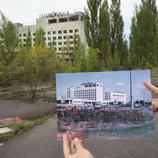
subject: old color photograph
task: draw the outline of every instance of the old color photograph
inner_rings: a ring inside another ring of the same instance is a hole
[[[146,70],[141,70],[137,71],[125,71],[107,72],[85,73],[65,73],[56,75],[57,97],[58,126],[58,137],[60,138],[64,132],[68,132],[70,137],[78,137],[81,139],[88,139],[94,137],[106,139],[117,139],[142,138],[153,137],[155,133],[153,115],[153,110],[151,104],[151,94],[144,86],[142,82],[146,80],[150,82],[150,71]]]

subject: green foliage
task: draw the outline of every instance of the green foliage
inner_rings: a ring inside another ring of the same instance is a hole
[[[16,64],[16,70],[18,74],[24,82],[28,84],[30,88],[30,93],[33,100],[36,96],[36,93],[37,87],[41,81],[46,80],[51,77],[51,73],[54,71],[56,63],[55,54],[54,50],[51,50],[46,47],[42,46],[34,46],[36,47],[32,47],[29,51],[25,52],[19,52],[16,57],[14,64],[15,66]]]
[[[15,134],[21,134],[25,132],[30,131],[34,126],[33,122],[29,121],[24,121],[24,122],[17,124],[11,126],[11,127],[14,131]]]
[[[22,134],[29,131],[36,126],[41,124],[45,122],[49,117],[49,115],[47,114],[48,116],[44,115],[46,116],[42,116],[35,118],[34,118],[28,121],[24,121],[20,123],[16,124],[10,125],[10,128],[13,129],[14,133],[14,135],[18,134]],[[51,113],[54,114],[54,113],[55,112]]]
[[[88,51],[87,62],[86,71],[90,71],[91,72],[96,71],[100,71],[104,69],[104,63],[101,61],[99,61],[98,56],[98,54],[99,50],[97,49],[90,48]]]
[[[61,54],[56,55],[53,42],[48,49],[45,45],[45,38],[43,29],[39,27],[36,31],[35,44],[33,47],[30,29],[28,29],[28,33],[25,45],[19,44],[16,35],[14,26],[1,12],[0,25],[0,84],[7,84],[13,69],[21,77],[23,81],[29,85],[32,98],[36,98],[36,90],[39,83],[44,80],[48,80],[52,72],[76,72],[91,71],[112,70],[138,68],[150,68],[157,66],[158,58],[158,14],[155,0],[142,0],[140,6],[136,8],[135,14],[132,21],[130,40],[130,51],[128,47],[128,43],[124,38],[124,24],[120,8],[121,0],[111,0],[111,6],[108,5],[108,0],[87,0],[88,7],[85,11],[84,21],[86,38],[89,48],[85,47],[81,42],[80,38],[76,35],[74,35],[74,47],[72,51],[70,45],[68,38],[66,49],[65,46]]]
[[[90,19],[88,10],[85,10],[84,21],[84,26],[86,38],[86,40],[88,44],[88,46],[92,46],[92,42],[91,39],[92,41],[90,34],[91,34],[89,29],[90,27]]]
[[[0,86],[8,85],[9,83],[8,84],[10,75],[11,69],[12,68],[8,65],[1,64],[0,67]]]
[[[104,0],[100,9],[99,24],[99,32],[100,30],[99,37],[99,45],[100,43],[99,47],[100,51],[101,54],[100,59],[104,61],[105,64],[106,62],[106,57],[109,50],[110,34],[110,14],[109,12],[108,1],[106,0],[105,1]]]
[[[86,64],[85,66],[86,55],[86,51],[84,46],[81,42],[79,37],[75,35],[74,40],[74,50],[72,60],[73,60],[72,63],[72,71],[75,72],[80,72],[85,70]]]
[[[18,40],[17,39],[14,25],[6,18],[2,12],[0,14],[1,14],[0,23],[0,61],[5,64],[8,65],[9,65],[12,60],[14,57],[16,52],[17,44]]]
[[[128,63],[128,54],[129,56],[128,44],[127,40],[124,40],[123,44],[122,55],[121,54],[122,58],[121,57],[122,61],[121,64],[122,62],[122,67],[126,69],[127,69]]]
[[[121,3],[120,0],[112,0],[111,8],[109,9],[108,1],[106,0],[88,0],[87,2],[88,6],[88,10],[86,10],[85,17],[85,32],[87,39],[88,44],[90,48],[98,49],[98,55],[97,55],[100,62],[101,64],[102,62],[100,69],[103,65],[102,66],[103,62],[107,69],[108,69],[112,67],[117,67],[114,65],[117,65],[119,70],[122,66],[127,66],[127,61],[128,49],[127,44],[124,40],[123,34],[124,32],[124,25],[123,18],[121,14],[121,10],[120,7]],[[108,61],[108,58],[111,58],[111,61]],[[117,63],[115,62],[121,62],[119,63],[115,64]],[[112,61],[116,61],[113,63]],[[117,55],[117,60],[116,58]],[[112,53],[112,57],[111,56]]]
[[[118,51],[115,52],[114,57],[110,51],[109,50],[107,57],[107,66],[108,70],[117,70],[121,69],[120,64],[120,55]]]
[[[87,58],[86,53],[87,55],[86,51],[87,52],[85,47],[82,43],[79,36],[78,35],[74,35],[74,39],[73,44],[74,42],[73,53],[70,49],[69,43],[69,39],[67,42],[67,47],[64,48],[61,55],[59,57],[59,54],[56,58],[57,69],[55,69],[59,72],[81,72],[86,70],[87,63],[86,62]],[[66,59],[68,55],[69,55],[69,59]]]
[[[120,10],[121,1],[119,0],[112,0],[111,9],[110,8],[111,18],[111,49],[113,57],[115,56],[115,52],[117,54],[116,57],[117,55],[120,59],[120,65],[122,65],[124,59],[123,58],[123,37],[124,25],[123,18],[121,14],[121,8]]]
[[[26,44],[25,45],[26,49],[30,49],[32,46],[32,38],[30,29],[29,27],[28,32],[26,40]]]
[[[36,30],[35,41],[35,43],[36,47],[38,45],[44,46],[45,45],[45,41],[44,32],[42,28],[41,27]]]
[[[18,43],[18,39],[17,39],[14,25],[6,18],[2,12],[0,12],[0,85],[8,85],[9,83],[9,79],[11,72],[10,65],[16,54],[16,51]]]
[[[142,0],[142,2],[139,7],[136,7],[136,11],[135,15],[132,19],[132,23],[130,39],[130,65],[134,65],[134,67],[145,68],[151,68],[155,66],[157,66],[158,59],[158,55],[157,53],[158,49],[157,45],[158,33],[158,23],[157,18],[158,20],[158,14],[155,0]]]
[[[15,29],[13,24],[7,19],[6,18],[3,13],[0,13],[1,14],[0,25],[0,29],[1,27],[0,32],[0,61],[5,64],[8,65],[9,65],[14,57],[15,53],[16,53],[17,43],[18,41],[16,35]]]
[[[87,2],[88,8],[89,9],[85,11],[85,35],[86,33],[87,40],[89,47],[96,48],[100,47],[99,46],[99,19],[98,21],[99,17],[99,8],[100,10],[102,0],[88,0]]]

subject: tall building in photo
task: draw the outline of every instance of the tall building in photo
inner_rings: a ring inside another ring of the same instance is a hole
[[[96,83],[84,83],[80,85],[82,86],[76,87],[72,87],[68,88],[67,95],[67,97],[73,99],[73,100],[77,100],[79,99],[83,101],[85,103],[90,103],[94,102],[94,103],[98,102],[102,102],[103,100],[103,84],[98,82],[94,82]]]
[[[71,15],[68,11],[67,13],[54,13],[42,15],[36,20],[36,25],[24,26],[23,25],[18,23],[16,25],[15,23],[17,35],[22,42],[24,44],[25,44],[28,32],[29,28],[30,29],[32,37],[32,43],[34,46],[35,40],[36,30],[41,27],[42,29],[43,27],[45,38],[45,44],[49,47],[53,44],[54,47],[58,55],[59,54],[60,55],[63,51],[64,50],[68,50],[70,54],[73,52],[74,42],[74,35],[80,37],[81,42],[86,46],[87,46],[86,38],[84,30],[84,24],[83,19],[84,13],[80,12],[76,12],[72,14]]]
[[[127,97],[125,93],[121,92],[117,92],[113,91],[107,92],[104,91],[104,87],[102,83],[98,82],[94,82],[90,83],[83,83],[79,86],[72,86],[67,89],[67,94],[66,98],[71,101],[71,103],[77,104],[92,103],[96,103],[105,105],[109,105],[110,103],[115,104],[126,104],[127,102]]]

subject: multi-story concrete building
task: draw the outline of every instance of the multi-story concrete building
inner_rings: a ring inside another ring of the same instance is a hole
[[[76,87],[72,87],[68,88],[67,95],[68,98],[75,99],[79,99],[83,101],[85,103],[90,103],[94,102],[94,103],[98,102],[102,102],[103,98],[103,84],[98,82],[94,83],[84,83],[80,85],[82,86]]]
[[[128,103],[126,101],[126,94],[121,92],[104,92],[104,88],[102,83],[96,82],[94,83],[84,83],[80,85],[82,86],[76,87],[73,86],[68,88],[67,93],[67,98],[69,98],[70,99],[72,103],[81,103],[79,104],[88,103],[96,103],[100,104],[109,105],[111,103],[116,104],[120,103],[124,104]]]
[[[85,33],[84,30],[84,26],[83,17],[84,13],[80,12],[76,12],[72,14],[71,15],[68,11],[67,13],[54,13],[43,15],[40,16],[36,21],[36,25],[24,26],[22,26],[24,25],[19,23],[15,24],[16,28],[17,35],[22,42],[24,44],[25,44],[28,32],[29,28],[30,29],[32,37],[32,43],[34,46],[35,40],[36,31],[38,28],[42,28],[44,31],[45,39],[45,43],[48,47],[52,45],[53,44],[55,49],[58,54],[62,53],[63,50],[67,48],[68,45],[69,47],[69,53],[73,52],[74,44],[74,35],[80,37],[81,42],[87,46],[86,41]]]
[[[121,92],[104,92],[104,101],[109,102],[109,103],[112,102],[117,104],[120,103],[126,104],[127,103],[126,94]]]

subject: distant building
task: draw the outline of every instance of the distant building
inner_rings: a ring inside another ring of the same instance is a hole
[[[109,105],[111,103],[117,104],[121,103],[122,104],[126,104],[126,95],[125,93],[117,92],[104,92],[104,88],[102,83],[96,82],[92,83],[84,83],[82,84],[78,87],[73,87],[73,86],[68,88],[67,93],[67,98],[69,98],[71,99],[71,103],[76,103],[77,105],[77,101],[79,104],[84,103],[96,103],[100,104]]]
[[[67,95],[68,98],[76,99],[80,99],[86,103],[98,102],[102,102],[103,100],[103,84],[98,82],[94,83],[84,83],[80,85],[82,86],[76,87],[72,87],[68,88]]]
[[[74,35],[79,36],[82,43],[86,45],[86,39],[84,30],[84,26],[83,17],[84,13],[80,12],[76,12],[72,14],[71,15],[68,11],[67,13],[54,13],[42,15],[36,20],[36,25],[24,26],[22,26],[24,25],[19,23],[15,24],[16,28],[16,32],[18,37],[22,42],[24,45],[26,42],[27,35],[28,33],[29,28],[30,29],[32,37],[32,42],[33,46],[35,44],[35,40],[36,30],[41,27],[42,29],[43,27],[45,38],[45,44],[49,47],[53,44],[54,47],[57,53],[57,54],[61,54],[64,49],[68,49],[66,48],[69,44],[69,51],[70,55],[73,51],[74,43]]]
[[[117,92],[104,92],[104,101],[110,101],[108,102],[118,103],[116,104],[121,103],[126,104],[127,103],[126,94],[125,93]]]

